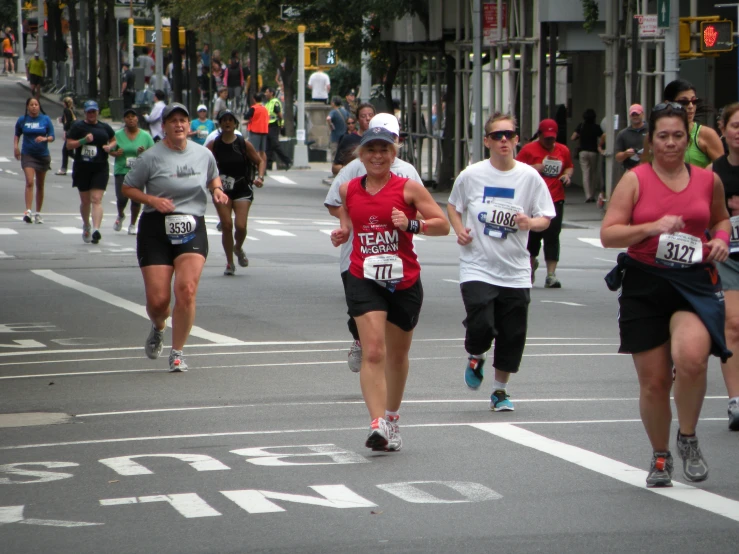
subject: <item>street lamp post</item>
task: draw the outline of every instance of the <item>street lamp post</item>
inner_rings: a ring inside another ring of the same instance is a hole
[[[19,58],[18,56],[16,71],[19,73],[24,74],[26,69],[25,66],[26,65],[23,38],[23,29],[22,0],[17,0],[18,22],[17,42],[19,45]]]
[[[296,144],[294,149],[293,164],[295,168],[308,168],[308,154],[305,142],[305,66],[304,48],[305,46],[304,34],[306,30],[306,26],[302,25],[298,25],[297,29],[299,34],[298,39],[298,112],[296,138],[297,138]]]
[[[735,36],[739,36],[739,3],[721,3],[714,6],[717,8],[736,8],[737,12],[737,27],[734,34]],[[738,86],[737,93],[737,98],[739,98],[739,51],[737,54],[737,75],[738,79],[737,86]],[[738,48],[739,46],[739,40],[738,42]]]

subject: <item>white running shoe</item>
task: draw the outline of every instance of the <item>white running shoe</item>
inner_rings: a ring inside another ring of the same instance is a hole
[[[30,210],[26,210],[24,213],[23,221],[27,223],[31,223],[33,222],[32,217],[32,211]]]
[[[365,442],[365,446],[375,451],[385,451],[388,444],[391,433],[391,431],[387,422],[384,418],[376,418],[371,423],[369,433]]]
[[[400,435],[398,422],[399,420],[399,416],[388,416],[387,420],[389,429],[390,429],[390,434],[386,448],[387,451],[399,451],[402,447],[402,439]]]
[[[132,224],[128,226],[128,235],[136,235],[137,233],[137,229],[136,225]]]
[[[360,372],[361,368],[362,358],[362,348],[360,340],[355,340],[351,345],[348,354],[348,365],[351,371],[356,373]]]
[[[92,239],[92,237],[91,226],[87,225],[83,225],[83,227],[82,238],[85,243],[91,243]]]
[[[226,268],[223,274],[226,276],[231,276],[235,275],[236,270],[235,266],[227,263]]]
[[[186,372],[188,368],[187,364],[185,362],[182,351],[178,351],[173,349],[170,354],[169,359],[170,372]]]
[[[117,217],[114,223],[113,229],[117,232],[121,231],[123,226],[123,218],[119,216],[120,217]]]
[[[34,217],[34,223],[37,224],[43,224],[44,222],[44,221],[40,213],[36,213]]]
[[[148,358],[153,359],[157,359],[161,353],[163,344],[163,340],[165,329],[159,330],[152,324],[150,332],[145,343],[145,352]]]

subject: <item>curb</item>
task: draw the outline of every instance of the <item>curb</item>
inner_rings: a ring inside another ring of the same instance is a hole
[[[60,99],[55,99],[51,97],[44,93],[42,93],[41,96],[44,100],[59,106],[64,107]],[[25,89],[26,91],[30,92],[30,85],[25,81],[18,81],[17,83],[20,87]]]

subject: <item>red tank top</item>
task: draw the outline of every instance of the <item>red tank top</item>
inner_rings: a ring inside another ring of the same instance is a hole
[[[258,103],[253,106],[254,113],[248,124],[248,130],[253,133],[268,134],[269,115],[265,107],[260,103]]]
[[[633,210],[631,224],[636,225],[656,221],[666,215],[682,215],[686,227],[681,232],[700,238],[702,242],[706,242],[704,231],[708,228],[710,221],[714,179],[712,172],[695,166],[690,166],[690,179],[686,188],[679,192],[674,192],[665,185],[657,175],[650,164],[642,164],[632,170],[639,180],[639,193],[638,200]],[[630,257],[647,264],[656,265],[655,258],[660,236],[653,236],[627,248]]]
[[[403,211],[409,220],[417,218],[417,210],[404,201],[404,187],[408,179],[391,173],[390,179],[384,187],[374,195],[369,194],[362,185],[363,177],[357,177],[348,183],[346,198],[346,208],[353,225],[353,247],[350,259],[350,273],[356,277],[372,279],[384,283],[394,283],[396,291],[411,287],[420,276],[420,268],[413,244],[412,233],[397,229],[392,223],[391,215],[393,207]],[[402,267],[402,277],[399,275]]]

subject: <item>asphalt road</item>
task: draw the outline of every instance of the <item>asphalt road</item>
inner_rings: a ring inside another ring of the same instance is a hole
[[[115,213],[113,187],[105,197],[104,237],[98,246],[82,243],[77,195],[69,177],[55,176],[62,142],[53,144],[53,169],[47,177],[44,225],[23,224],[23,183],[19,163],[12,158],[12,129],[26,98],[16,81],[0,79],[0,205],[0,550],[4,553],[54,553],[431,552],[731,552],[739,536],[739,473],[736,468],[739,435],[726,430],[726,393],[716,360],[711,360],[708,393],[698,431],[712,473],[704,484],[686,485],[677,469],[675,488],[655,491],[643,487],[651,452],[638,415],[636,379],[630,357],[617,355],[616,297],[602,283],[617,254],[598,247],[598,228],[564,230],[560,290],[544,290],[542,270],[531,296],[529,338],[522,367],[509,386],[516,412],[489,412],[490,382],[474,393],[464,387],[463,310],[458,287],[457,247],[453,236],[418,241],[426,298],[411,352],[411,371],[401,417],[404,450],[390,454],[371,453],[363,447],[368,420],[356,376],[345,365],[349,341],[336,251],[327,236],[336,224],[323,208],[325,168],[271,173],[252,208],[246,250],[251,265],[226,278],[213,207],[209,207],[210,253],[199,288],[196,326],[186,350],[189,373],[168,374],[166,356],[154,362],[145,357],[142,348],[149,326],[144,313],[143,285],[135,257],[135,238],[112,230]],[[53,118],[59,107],[43,104]]]

